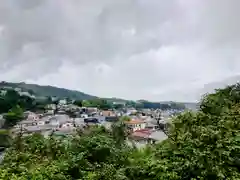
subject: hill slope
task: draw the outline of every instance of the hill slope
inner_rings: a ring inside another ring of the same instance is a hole
[[[87,100],[96,98],[96,96],[89,95],[79,91],[65,89],[52,86],[45,86],[33,84],[19,83],[1,82],[0,85],[0,87],[5,87],[20,88],[24,91],[33,92],[37,96],[55,96],[61,98],[65,98],[76,99]]]
[[[0,88],[2,87],[21,88],[23,91],[28,92],[31,94],[33,94],[38,97],[54,96],[60,98],[67,98],[81,100],[88,100],[98,98],[95,96],[90,95],[79,91],[71,90],[68,89],[51,86],[46,86],[34,84],[29,84],[22,82],[18,83],[6,82],[2,81],[1,83],[0,81]],[[111,98],[103,98],[109,102],[128,102],[129,100],[118,98],[113,97]],[[196,109],[196,103],[180,102],[179,103],[179,104],[183,104],[189,109]],[[168,104],[173,102],[171,101],[161,101],[159,102],[150,102],[148,103],[161,104]],[[144,100],[140,100],[136,102],[149,102],[145,100]]]

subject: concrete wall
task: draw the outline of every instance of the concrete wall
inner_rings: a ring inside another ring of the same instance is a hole
[[[2,118],[0,114],[0,128],[2,128],[5,122],[5,118],[4,120],[3,117]]]

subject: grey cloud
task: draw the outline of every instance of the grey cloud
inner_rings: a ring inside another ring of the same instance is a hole
[[[36,8],[40,6],[47,1],[45,0],[23,0],[19,1],[9,0],[13,2],[11,3],[14,3],[22,9],[29,10],[27,9],[32,9]]]
[[[3,42],[7,49],[7,53],[8,63],[12,60],[23,62],[19,56],[27,54],[23,50],[25,46],[33,45],[45,53],[40,56],[45,56],[52,61],[52,57],[61,58],[65,58],[79,63],[97,60],[103,61],[108,59],[111,60],[119,56],[129,56],[134,53],[139,53],[150,49],[159,47],[162,43],[154,37],[148,37],[148,34],[154,34],[160,24],[168,20],[168,14],[174,15],[177,11],[177,3],[172,0],[167,3],[160,2],[155,0],[150,3],[143,1],[130,0],[116,1],[75,1],[61,1],[17,0],[12,0],[8,2],[1,2],[2,6],[1,17],[8,17],[1,20],[0,23],[4,28],[4,32]],[[131,28],[137,30],[133,37],[122,37],[122,32]]]
[[[230,76],[234,76],[240,72],[239,47],[240,37],[239,33],[240,25],[238,20],[240,0],[205,0],[199,1],[183,0],[65,0],[9,0],[0,2],[0,57],[2,77],[10,79],[32,80],[36,82],[49,83],[53,81],[65,86],[77,87],[73,85],[77,79],[72,82],[61,82],[57,79],[62,79],[63,73],[60,69],[68,62],[73,64],[68,71],[64,67],[64,74],[74,71],[70,78],[77,76],[81,79],[82,86],[86,87],[85,91],[102,95],[105,91],[115,96],[147,98],[152,99],[184,99],[195,100],[205,84],[220,80]],[[48,74],[52,79],[48,81]],[[90,73],[82,68],[89,69]],[[92,82],[90,86],[88,81]]]

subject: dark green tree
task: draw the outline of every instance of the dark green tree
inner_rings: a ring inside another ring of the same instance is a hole
[[[18,105],[16,106],[11,109],[10,109],[8,113],[4,115],[5,121],[5,125],[3,126],[7,127],[10,127],[15,125],[16,123],[24,118],[23,113],[23,112],[22,108]]]
[[[75,100],[73,104],[77,106],[82,107],[83,105],[83,104],[82,100],[76,100],[76,102]]]

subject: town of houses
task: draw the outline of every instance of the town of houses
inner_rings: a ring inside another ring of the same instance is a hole
[[[174,112],[168,111],[163,112],[159,110],[142,109],[144,110],[138,111],[133,108],[128,108],[121,110],[99,110],[101,109],[90,107],[92,108],[79,107],[73,104],[69,104],[64,100],[60,100],[58,104],[51,104],[47,105],[47,111],[43,113],[29,112],[31,111],[24,112],[25,119],[19,122],[15,125],[11,131],[13,135],[20,133],[22,133],[24,136],[35,133],[40,133],[46,137],[52,134],[62,136],[70,135],[76,133],[79,128],[83,130],[88,126],[96,125],[99,126],[103,126],[108,129],[112,128],[111,127],[112,123],[116,122],[123,116],[129,117],[129,121],[123,121],[129,131],[128,139],[132,142],[135,142],[136,146],[140,147],[149,143],[153,143],[161,141],[167,138],[167,136],[164,131],[166,125],[171,118],[171,114]],[[74,117],[69,116],[68,113],[70,110],[74,115]]]
[[[58,100],[58,104],[48,104],[45,112],[29,112],[31,111],[24,112],[24,119],[16,124],[11,130],[11,134],[14,136],[20,133],[24,136],[35,133],[40,133],[46,137],[50,135],[54,135],[61,136],[71,135],[75,133],[80,129],[84,130],[85,128],[93,125],[96,126],[103,126],[108,129],[111,129],[111,125],[116,122],[124,116],[128,117],[128,121],[123,121],[128,130],[128,142],[134,142],[137,147],[140,147],[150,143],[154,143],[159,142],[166,139],[167,137],[165,130],[168,123],[173,115],[179,111],[173,110],[169,110],[163,111],[159,109],[155,110],[151,109],[142,109],[140,112],[133,108],[124,108],[120,110],[102,110],[97,108],[91,107],[81,107],[77,106],[72,103],[68,102],[66,99]],[[69,111],[73,116],[69,115]]]

